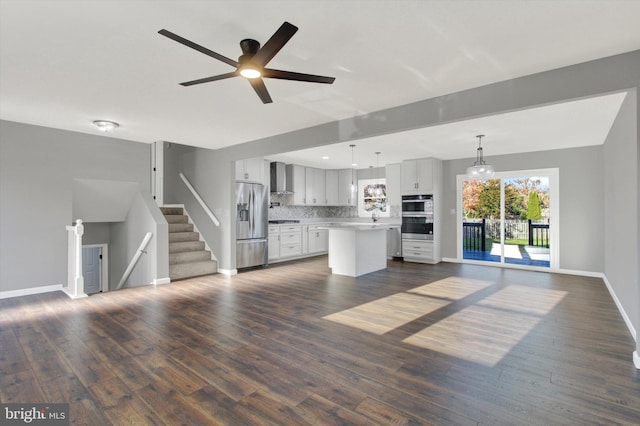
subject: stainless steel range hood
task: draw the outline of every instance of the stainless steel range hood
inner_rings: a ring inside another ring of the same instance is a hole
[[[286,167],[285,163],[279,162],[270,162],[270,192],[280,194],[292,194],[292,192],[287,190],[286,183]]]

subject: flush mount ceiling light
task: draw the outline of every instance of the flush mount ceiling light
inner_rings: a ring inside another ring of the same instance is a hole
[[[103,120],[95,120],[94,122],[93,120],[93,125],[99,130],[103,132],[111,132],[115,129],[119,127],[119,124],[115,122],[111,121]]]
[[[476,160],[473,165],[467,168],[467,178],[470,180],[475,180],[484,181],[490,179],[494,176],[494,170],[492,165],[486,163],[483,158],[483,150],[481,146],[481,139],[486,135],[477,135],[479,147],[477,149],[477,156]]]

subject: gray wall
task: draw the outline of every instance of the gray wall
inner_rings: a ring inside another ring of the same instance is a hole
[[[640,256],[638,238],[638,219],[639,214],[638,199],[638,140],[637,129],[638,123],[637,90],[628,94],[612,127],[604,145],[604,195],[603,199],[604,213],[604,272],[629,318],[635,325],[636,333],[640,328],[640,291],[638,279],[638,267]]]
[[[497,171],[514,171],[532,169],[559,168],[559,188],[560,212],[559,222],[560,236],[559,247],[560,269],[581,271],[602,272],[604,267],[604,234],[602,225],[604,221],[603,186],[604,181],[602,155],[603,146],[588,147],[498,156],[487,156],[486,160],[492,164]],[[475,160],[471,158],[461,160],[447,161],[443,162],[443,208],[444,213],[442,246],[443,257],[456,258],[457,231],[456,226],[456,215],[446,214],[452,209],[456,209],[456,175],[466,174],[466,168]]]
[[[110,232],[111,243],[109,261],[109,289],[114,291],[148,231],[153,235],[131,274],[125,283],[124,287],[132,287],[150,284],[156,279],[169,278],[168,263],[168,225],[149,192],[138,192],[135,196],[124,221],[111,223]]]
[[[215,249],[225,267],[234,268],[236,255],[232,249],[233,230],[224,231],[224,227],[233,227],[228,213],[232,202],[233,172],[230,162],[237,159],[276,154],[324,145],[361,139],[360,144],[367,144],[365,138],[451,122],[621,91],[636,90],[640,85],[640,50],[522,77],[347,119],[265,138],[215,151],[199,149],[184,164],[186,173],[198,181],[197,187],[213,186],[220,191],[203,190],[205,201],[226,213],[220,232],[219,243]],[[608,261],[603,257],[604,231],[595,231],[586,242],[600,247],[588,252],[570,242],[581,230],[582,225],[592,221],[602,229],[605,225],[605,210],[598,208],[586,214],[586,219],[572,223],[577,212],[573,199],[578,198],[567,188],[578,188],[577,182],[584,178],[570,151],[556,153],[561,157],[554,162],[560,169],[560,191],[567,199],[562,198],[560,204],[562,227],[560,241],[570,246],[561,249],[561,268],[605,272],[605,262],[614,270],[620,266],[617,261]],[[603,160],[603,147],[579,152],[584,160],[596,167],[596,176],[601,175],[601,181],[582,183],[582,188],[591,187],[602,198],[605,188],[611,188],[613,177],[602,171],[616,169],[619,155],[610,150],[608,160]],[[495,158],[496,166],[511,170],[515,168],[525,169],[554,167],[553,155],[557,152],[548,152],[521,156]],[[614,289],[631,287],[631,291],[622,290],[637,297],[628,302],[637,308],[629,310],[634,327],[638,329],[639,319],[638,277],[640,270],[636,257],[634,271],[629,271],[630,277],[620,278],[613,272],[609,281],[629,278],[629,283],[611,282]],[[632,239],[632,252],[637,253],[640,238],[637,231],[635,235],[607,235],[606,245],[612,247],[626,244],[627,240]],[[631,167],[627,174],[637,195],[639,185],[638,168],[640,156],[637,152],[629,152]],[[638,202],[636,194],[635,210],[616,203],[607,207],[606,217],[614,217],[632,212],[638,224]],[[629,114],[635,115],[635,135],[625,129],[622,144],[638,144],[638,121],[639,102],[636,97],[635,104]],[[447,180],[462,170],[462,162],[452,162],[447,167]],[[621,144],[619,137],[611,137],[607,142],[613,145]],[[452,188],[453,182],[444,182],[445,187]],[[571,252],[570,248],[577,248],[580,255]],[[579,195],[594,195],[581,190]],[[445,233],[451,235],[450,223]],[[447,255],[451,255],[451,248],[447,246]],[[632,198],[628,205],[635,204]]]
[[[5,121],[0,121],[0,291],[8,291],[67,283],[67,233],[65,226],[73,224],[73,179],[96,179],[138,182],[142,189],[150,190],[150,147],[146,144]]]
[[[83,223],[84,227],[83,241],[83,245],[108,244],[110,241],[110,223],[106,222],[102,222],[100,223]]]

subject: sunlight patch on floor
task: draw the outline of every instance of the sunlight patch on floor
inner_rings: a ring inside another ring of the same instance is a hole
[[[535,315],[546,315],[558,303],[567,295],[567,291],[562,291],[536,288],[519,285],[511,285],[485,298],[477,303],[478,305],[505,310],[515,311]]]
[[[459,358],[493,367],[537,325],[544,315],[548,313],[566,296],[567,292],[519,286],[510,286],[466,308],[403,340],[404,342]]]
[[[449,301],[431,298],[409,293],[399,293],[386,297],[323,317],[328,320],[380,335],[384,334],[401,326],[417,319],[449,304]]]
[[[488,287],[493,284],[493,282],[460,277],[451,276],[407,291],[409,292],[427,296],[453,300],[460,300],[478,291]]]

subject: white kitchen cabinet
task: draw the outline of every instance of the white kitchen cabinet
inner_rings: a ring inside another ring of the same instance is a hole
[[[309,226],[307,225],[302,225],[301,230],[302,228],[301,235],[302,242],[301,247],[301,251],[303,255],[309,253],[308,236],[308,230]]]
[[[433,241],[426,240],[422,240],[402,239],[402,254],[405,260],[409,261],[425,263],[436,263],[434,256],[434,245]]]
[[[306,174],[305,167],[293,164],[286,164],[286,190],[292,193],[287,196],[287,201],[289,205],[305,205],[306,179]]]
[[[427,158],[428,159],[407,160],[402,162],[402,193],[407,195],[414,194],[430,194],[433,190],[433,159]]]
[[[344,206],[357,206],[357,191],[352,186],[352,184],[357,187],[357,173],[351,169],[341,169],[338,173],[338,191],[339,205]]]
[[[387,204],[390,208],[394,208],[399,212],[401,211],[402,197],[402,168],[400,163],[386,165],[385,168]]]
[[[320,229],[315,225],[309,225],[308,230],[308,253],[322,253],[328,251],[328,229]]]
[[[326,201],[326,205],[333,206],[340,205],[338,192],[339,174],[339,170],[325,170],[325,187]]]
[[[255,182],[264,184],[265,171],[264,158],[260,157],[252,158],[240,160],[237,160],[235,169],[236,181],[244,181]]]
[[[300,256],[302,253],[302,225],[280,225],[280,257]]]
[[[313,206],[322,205],[326,205],[325,184],[325,171],[322,169],[308,167],[306,168],[305,195],[305,204]]]
[[[268,258],[270,261],[276,259],[280,257],[280,227],[276,225],[270,225],[268,228]]]

